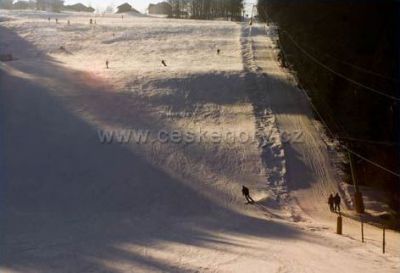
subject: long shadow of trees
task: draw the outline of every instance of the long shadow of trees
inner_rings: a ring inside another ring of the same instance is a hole
[[[34,45],[2,27],[2,36],[10,38],[22,48],[30,49],[29,54],[18,56],[20,60],[8,63],[2,68],[0,76],[3,142],[0,148],[5,160],[3,171],[7,176],[0,181],[5,192],[1,208],[1,266],[6,269],[27,272],[120,272],[101,261],[111,261],[117,264],[128,263],[155,271],[190,272],[193,268],[176,265],[147,256],[136,250],[154,247],[160,242],[214,248],[233,243],[213,234],[215,231],[249,236],[291,239],[300,235],[299,231],[287,225],[246,215],[222,205],[184,183],[181,179],[150,163],[142,156],[120,145],[102,145],[98,140],[96,127],[80,117],[67,106],[65,92],[71,91],[71,101],[82,99],[82,105],[91,110],[96,116],[104,118],[114,114],[106,107],[114,104],[129,117],[129,108],[136,105],[131,99],[127,99],[116,92],[110,92],[99,87],[69,81],[80,72],[67,69],[48,57],[41,56],[40,63],[33,60],[24,63],[24,57],[36,56],[39,52]],[[144,111],[140,117],[131,115],[133,120],[145,123],[150,121],[168,127]],[[63,88],[63,99],[56,95]],[[43,79],[53,79],[53,83],[47,84]],[[40,66],[32,71],[32,65]],[[114,119],[123,123],[130,121]],[[129,250],[120,246],[129,245]]]

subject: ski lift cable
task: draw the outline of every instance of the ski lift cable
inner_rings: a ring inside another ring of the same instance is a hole
[[[400,143],[393,142],[381,141],[376,141],[368,139],[364,139],[349,137],[345,137],[343,136],[338,138],[342,139],[357,142],[363,142],[373,144],[385,145],[392,146],[400,146]]]
[[[373,75],[379,77],[383,79],[389,80],[395,82],[399,82],[400,80],[395,78],[384,75],[367,69],[356,65],[350,62],[345,61],[338,58],[332,55],[327,53],[324,53],[322,54],[338,62],[342,63],[351,67],[356,70],[358,70],[367,74]]]
[[[357,157],[375,166],[376,167],[381,169],[397,177],[400,177],[400,174],[393,171],[385,167],[380,164],[369,159],[363,156],[349,148],[346,145],[342,144],[341,146],[347,151]],[[304,89],[299,88],[300,92],[301,90],[305,96],[309,101],[312,108],[315,112],[327,130],[331,137],[335,138],[335,135],[328,125],[327,123],[321,114],[316,107],[307,93]],[[282,49],[283,53],[286,55],[284,50]]]
[[[350,135],[345,128],[345,126],[328,111],[328,115],[332,120],[337,128],[343,132],[343,134],[341,134],[335,135],[340,139],[347,140],[352,142],[365,143],[373,145],[377,145],[396,146],[400,146],[400,143],[397,142],[381,141],[352,137]],[[322,103],[328,108],[330,108],[330,106],[323,97],[320,97]],[[309,90],[313,90],[315,88],[311,88],[311,84],[307,86],[303,89]],[[286,54],[282,48],[282,50],[285,54],[286,56]]]
[[[357,157],[364,160],[365,161],[395,176],[400,177],[400,174],[393,171],[385,167],[380,164],[373,161],[363,156],[349,148],[346,145],[342,144],[341,146],[347,151]],[[310,104],[328,131],[331,136],[334,137],[333,131],[329,128],[327,123],[320,113],[311,100],[311,99],[308,95],[305,90],[301,89],[300,89],[310,101]]]
[[[290,34],[285,30],[283,30],[282,33],[285,33],[287,36],[292,42],[301,52],[312,60],[319,65],[332,73],[358,86],[368,90],[385,97],[396,101],[400,101],[400,98],[390,95],[386,93],[360,83],[334,70],[328,66],[324,64],[316,58],[310,54],[296,42]]]
[[[381,74],[371,70],[359,66],[347,61],[342,60],[332,55],[325,52],[324,53],[318,52],[338,62],[342,63],[351,67],[356,70],[379,77],[383,79],[390,80],[390,81],[399,82],[400,80],[400,79],[391,77],[386,75]],[[266,13],[265,8],[263,7],[261,7],[264,13],[265,15]],[[308,46],[308,48],[313,50],[316,51],[318,51],[314,48],[312,48]],[[259,7],[257,4],[257,11]]]
[[[343,144],[343,148],[349,152],[350,153],[361,159],[362,159],[367,162],[381,169],[387,171],[385,172],[391,173],[391,174],[400,178],[400,174],[393,171],[371,160],[363,156],[352,150],[348,148],[344,145]]]

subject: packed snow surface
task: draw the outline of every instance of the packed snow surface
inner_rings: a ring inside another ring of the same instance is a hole
[[[217,21],[173,20],[164,18],[105,16],[92,17],[88,14],[0,11],[0,54],[12,54],[14,61],[1,62],[0,87],[1,179],[0,271],[10,273],[113,272],[363,272],[398,272],[400,268],[400,241],[397,232],[386,231],[387,253],[382,255],[381,244],[382,230],[365,224],[365,243],[360,242],[359,222],[343,218],[343,236],[335,234],[336,215],[329,212],[325,199],[330,193],[340,191],[345,211],[353,205],[342,185],[338,164],[341,159],[334,140],[327,139],[321,125],[315,119],[307,99],[296,87],[295,79],[278,65],[272,29],[264,25]],[[241,191],[241,185],[247,185],[256,204],[245,204]]]

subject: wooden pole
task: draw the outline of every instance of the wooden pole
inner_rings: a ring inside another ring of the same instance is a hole
[[[342,233],[342,218],[340,212],[339,213],[339,214],[337,218],[337,234],[341,235]]]
[[[383,240],[382,244],[383,250],[383,254],[385,254],[385,245],[386,247],[385,242],[385,227],[383,227]]]
[[[352,180],[355,192],[358,192],[359,190],[357,182],[355,176],[352,162],[352,158],[350,152],[348,152],[349,161],[350,163],[350,167],[352,178]]]
[[[364,225],[362,217],[361,219],[361,231],[362,243],[364,243]]]
[[[352,161],[352,158],[350,152],[348,152],[348,154],[350,165],[351,172],[354,189],[355,191],[354,196],[355,208],[358,213],[364,213],[364,206],[361,192],[359,190],[358,184],[356,179],[355,172]]]

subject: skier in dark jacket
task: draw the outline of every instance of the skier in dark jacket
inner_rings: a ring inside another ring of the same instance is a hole
[[[338,193],[336,193],[336,195],[334,197],[334,211],[336,212],[340,212],[340,207],[341,199]]]
[[[248,203],[252,203],[256,202],[251,198],[249,191],[249,189],[247,187],[243,186],[242,187],[242,193],[245,197]]]
[[[334,212],[334,199],[333,194],[330,194],[329,199],[328,197],[328,201],[329,207],[331,212]]]

